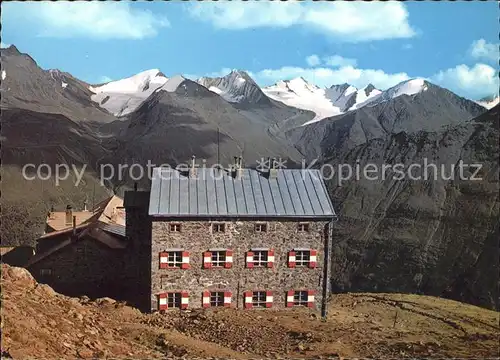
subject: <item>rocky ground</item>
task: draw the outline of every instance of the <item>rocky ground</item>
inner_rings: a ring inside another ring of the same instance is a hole
[[[317,314],[307,309],[299,311],[270,311],[225,309],[218,311],[194,311],[142,314],[137,310],[107,298],[91,301],[87,298],[71,298],[55,293],[50,287],[37,283],[26,270],[2,265],[2,358],[24,359],[83,358],[116,358],[125,359],[148,358],[228,358],[239,359],[262,358],[318,358],[362,357],[383,358],[428,357],[493,358],[499,356],[499,313],[453,301],[424,296],[393,294],[345,294],[332,296],[330,303],[328,320],[322,321]]]

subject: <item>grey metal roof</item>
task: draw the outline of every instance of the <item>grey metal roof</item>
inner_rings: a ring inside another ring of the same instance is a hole
[[[281,169],[277,171],[277,177],[273,179],[254,169],[242,169],[242,179],[235,178],[228,171],[209,168],[197,168],[197,178],[189,178],[188,174],[171,168],[154,168],[153,173],[149,206],[149,215],[154,216],[181,217],[298,217],[306,218],[313,217],[332,218],[335,213],[319,170],[305,169]]]
[[[107,232],[117,235],[125,237],[126,235],[126,230],[125,226],[114,224],[100,223],[99,226],[101,229]]]

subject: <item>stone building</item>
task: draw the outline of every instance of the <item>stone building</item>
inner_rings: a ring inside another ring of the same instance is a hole
[[[100,297],[107,296],[132,302],[129,295],[134,293],[129,287],[131,282],[125,269],[129,266],[134,266],[133,254],[129,251],[125,231],[125,216],[123,208],[123,200],[115,195],[97,204],[92,210],[75,211],[68,205],[65,211],[58,212],[52,211],[47,215],[46,228],[47,232],[38,238],[35,253],[23,266],[29,270],[38,282],[48,284],[57,291],[66,295],[75,296],[86,295],[92,297]]]
[[[328,257],[331,240],[331,224],[336,216],[319,170],[287,170],[272,168],[267,171],[243,169],[239,158],[231,169],[196,168],[194,160],[190,168],[183,171],[167,168],[154,168],[150,192],[129,192],[125,197],[127,235],[140,263],[135,274],[137,291],[144,295],[143,307],[151,311],[178,308],[234,307],[243,309],[258,308],[285,308],[301,306],[324,310],[329,281]]]

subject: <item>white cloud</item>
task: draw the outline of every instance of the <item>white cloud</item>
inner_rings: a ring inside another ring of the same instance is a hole
[[[402,46],[403,51],[404,50],[409,50],[413,48],[413,45],[409,43],[405,44]]]
[[[238,1],[226,2],[196,3],[190,6],[189,11],[192,17],[212,24],[217,28],[234,30],[263,27],[287,28],[293,26],[302,26],[322,33],[330,37],[334,37],[341,41],[352,42],[377,40],[397,38],[408,38],[414,36],[416,32],[409,23],[409,15],[404,4],[399,2],[320,2],[310,3],[290,1],[286,2],[247,2],[243,4]]]
[[[308,56],[306,59],[306,61],[309,66],[316,66],[320,64],[321,62],[320,58],[316,55],[313,54],[313,55]]]
[[[495,69],[488,65],[484,64],[476,64],[472,67],[462,64],[455,67],[444,70],[432,76],[430,80],[441,86],[445,87],[453,91],[475,99],[485,96],[498,93],[499,86],[498,75]]]
[[[11,2],[2,4],[2,21],[11,21],[21,28],[33,25],[39,29],[38,36],[63,38],[78,37],[84,37],[98,39],[141,39],[157,35],[159,28],[169,26],[168,20],[164,17],[154,14],[150,10],[136,9],[126,2],[103,2],[99,1],[71,2],[59,2]]]
[[[324,62],[325,64],[333,67],[352,66],[356,66],[357,64],[357,60],[355,59],[349,58],[345,58],[341,56],[337,55],[333,55],[333,56],[326,57],[324,58]]]
[[[405,72],[395,73],[388,73],[380,69],[361,69],[351,65],[342,66],[338,68],[324,67],[305,67],[285,66],[274,69],[264,69],[259,71],[247,72],[260,86],[268,86],[280,80],[287,80],[302,77],[308,81],[321,87],[329,87],[335,84],[350,83],[358,88],[362,88],[370,83],[382,90],[389,88],[403,81],[416,77],[425,79],[450,90],[461,96],[476,99],[498,93],[499,81],[495,69],[488,65],[482,64],[476,64],[472,68],[462,64],[455,67],[443,70],[431,76],[411,76]],[[231,70],[226,68],[206,75],[212,77],[219,77],[227,75]]]
[[[485,59],[495,61],[499,61],[499,45],[497,44],[487,43],[483,38],[478,40],[474,41],[471,45],[469,50],[470,54],[473,58],[480,59]]]
[[[0,48],[7,48],[11,45],[9,44],[7,44],[3,42],[0,42]]]
[[[335,69],[323,67],[313,68],[306,68],[286,66],[278,69],[267,69],[259,71],[254,74],[257,82],[264,84],[269,84],[274,83],[280,80],[290,79],[298,77],[302,77],[308,81],[322,87],[325,86],[329,87],[336,84],[348,83],[360,88],[372,83],[375,87],[383,89],[393,86],[400,82],[411,78],[407,73],[386,73],[382,70],[368,69],[359,69],[349,65]]]

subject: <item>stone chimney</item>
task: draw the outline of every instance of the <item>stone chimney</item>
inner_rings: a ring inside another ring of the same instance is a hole
[[[83,206],[83,211],[88,211],[87,205],[87,201],[85,199]]]
[[[196,169],[196,160],[195,155],[192,156],[191,165],[189,171],[189,177],[191,178],[195,178],[197,174]]]
[[[67,226],[71,226],[73,222],[73,216],[72,207],[71,205],[67,205],[66,209],[65,220],[65,225]]]

